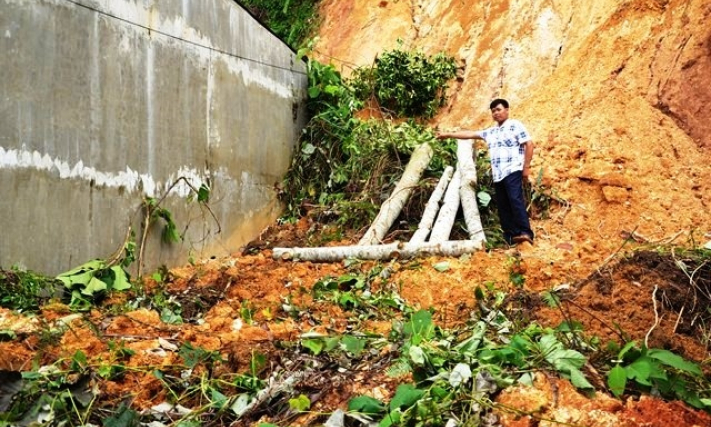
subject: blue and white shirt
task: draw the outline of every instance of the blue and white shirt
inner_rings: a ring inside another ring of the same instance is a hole
[[[523,170],[525,151],[525,143],[530,142],[531,138],[525,127],[520,121],[513,119],[508,119],[500,126],[497,125],[477,132],[485,140],[488,147],[494,182],[498,182],[502,180],[511,173]]]

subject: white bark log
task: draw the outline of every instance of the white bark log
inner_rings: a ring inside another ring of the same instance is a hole
[[[420,222],[416,231],[410,240],[410,243],[420,243],[425,242],[430,233],[440,207],[440,203],[444,195],[448,185],[452,178],[454,170],[452,166],[447,166],[444,171],[437,185],[431,195],[426,205]]]
[[[396,242],[384,245],[352,246],[308,248],[273,248],[273,255],[274,259],[326,262],[338,261],[349,258],[368,260],[381,260],[395,258],[409,258],[427,256],[450,256],[455,257],[474,252],[483,248],[484,242],[471,240],[456,241],[413,243]]]
[[[371,245],[380,243],[383,239],[388,231],[399,215],[413,189],[417,186],[421,176],[428,165],[433,155],[433,151],[429,144],[425,143],[417,147],[413,152],[401,179],[396,186],[392,194],[382,205],[380,210],[373,223],[358,243],[360,245]]]
[[[476,166],[473,159],[474,152],[473,147],[473,140],[459,140],[457,150],[457,168],[461,174],[461,180],[459,193],[464,217],[470,239],[486,241],[481,220],[476,194],[477,180],[477,175]]]
[[[444,201],[432,230],[429,241],[432,242],[443,242],[448,241],[458,210],[460,201],[459,190],[461,179],[460,171],[457,169],[454,174],[445,194]]]
[[[461,174],[462,183],[469,182],[475,187],[477,183],[477,176],[476,167],[473,159],[474,153],[473,144],[473,140],[457,140],[457,168]]]

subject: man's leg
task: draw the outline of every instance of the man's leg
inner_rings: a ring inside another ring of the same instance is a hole
[[[526,208],[525,200],[523,192],[523,179],[522,172],[518,171],[509,175],[502,181],[506,186],[506,192],[509,198],[508,202],[510,210],[510,215],[512,223],[512,232],[514,237],[526,235],[533,241],[534,234],[530,226],[530,222]]]
[[[515,236],[514,231],[515,224],[511,212],[510,200],[507,189],[507,184],[503,181],[494,183],[495,191],[495,198],[504,239],[509,245],[512,244],[512,238]]]

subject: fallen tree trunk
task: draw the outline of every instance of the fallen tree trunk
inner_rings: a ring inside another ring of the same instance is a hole
[[[430,236],[429,242],[443,242],[448,241],[458,210],[460,202],[459,190],[461,179],[460,171],[457,169],[454,174],[445,195],[443,204],[440,210]]]
[[[471,240],[413,243],[394,242],[389,244],[381,245],[355,246],[324,247],[312,248],[274,248],[272,257],[276,259],[324,262],[338,261],[349,258],[368,260],[381,260],[395,258],[408,258],[428,256],[450,256],[455,257],[474,252],[483,248],[484,242]]]
[[[440,202],[445,193],[447,187],[453,176],[454,168],[447,165],[437,185],[431,195],[426,205],[420,222],[416,231],[410,240],[410,243],[420,243],[425,242],[430,233],[440,207]]]
[[[476,166],[473,159],[474,152],[473,147],[473,140],[458,140],[457,153],[457,168],[461,174],[461,180],[459,190],[460,198],[464,217],[470,239],[486,241],[478,207],[476,192],[477,178]]]
[[[402,210],[413,189],[417,186],[421,176],[428,165],[433,155],[433,151],[429,144],[425,143],[417,147],[413,152],[401,179],[396,186],[390,197],[381,205],[381,209],[370,227],[366,232],[357,245],[371,245],[380,243]]]

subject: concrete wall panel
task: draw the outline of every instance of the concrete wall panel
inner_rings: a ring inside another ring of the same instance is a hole
[[[120,246],[130,223],[140,233],[142,200],[146,197],[160,198],[177,179],[184,176],[195,188],[207,182],[213,187],[210,207],[218,219],[221,232],[209,213],[191,200],[188,185],[176,185],[163,203],[172,212],[186,240],[169,246],[159,240],[159,228],[151,233],[146,260],[148,268],[185,262],[188,256],[221,256],[233,252],[273,221],[279,211],[275,187],[287,170],[296,139],[304,123],[305,68],[290,49],[257,22],[235,2],[228,0],[0,0],[0,47],[7,54],[0,69],[0,266],[16,264],[53,275],[92,258],[108,256]]]

